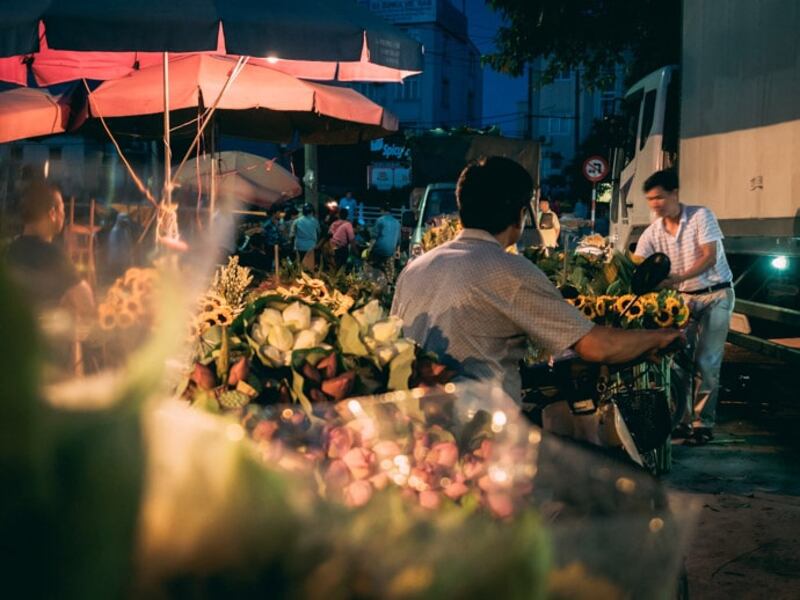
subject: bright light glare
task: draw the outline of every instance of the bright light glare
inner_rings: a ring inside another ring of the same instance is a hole
[[[776,257],[772,259],[771,264],[772,267],[778,270],[786,270],[788,267],[788,257],[781,255]]]
[[[268,56],[266,59],[268,63],[272,64],[276,64],[279,60],[279,58],[275,56]]]

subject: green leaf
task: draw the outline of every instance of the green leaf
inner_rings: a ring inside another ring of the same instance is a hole
[[[393,358],[389,365],[389,377],[388,388],[392,391],[409,390],[409,381],[413,372],[413,365],[415,357],[415,347],[409,344],[403,351]]]
[[[314,413],[310,401],[305,394],[303,389],[305,381],[305,378],[293,369],[292,372],[292,391],[296,400],[299,401],[306,414],[310,416]]]
[[[338,341],[343,353],[358,356],[368,356],[369,352],[367,348],[361,340],[360,335],[360,327],[358,321],[349,314],[344,314],[341,319],[338,334]]]

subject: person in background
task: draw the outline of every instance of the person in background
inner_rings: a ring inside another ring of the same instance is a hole
[[[358,202],[353,196],[352,192],[348,191],[340,200],[338,204],[339,208],[345,208],[348,212],[348,219],[351,223],[355,222],[358,216]]]
[[[320,229],[320,225],[314,213],[314,209],[312,205],[307,203],[302,207],[302,215],[292,222],[291,233],[291,238],[293,239],[294,249],[297,254],[298,260],[306,269],[313,269],[316,263],[314,254],[319,240]]]
[[[68,308],[79,320],[92,320],[95,315],[95,304],[93,292],[88,283],[81,278],[75,267],[61,248],[54,243],[54,238],[63,230],[65,219],[63,198],[57,187],[44,181],[31,181],[23,191],[20,206],[21,216],[24,228],[22,234],[12,241],[7,250],[5,258],[12,278],[27,294],[29,299],[36,308],[43,311],[60,307]]]
[[[561,227],[558,217],[550,208],[550,203],[548,199],[542,198],[539,203],[539,228],[542,240],[542,244],[547,248],[556,248],[559,244],[559,239]]]
[[[352,223],[348,219],[348,210],[344,208],[339,208],[338,219],[331,224],[329,231],[332,248],[333,246],[335,264],[338,269],[346,266],[351,250],[355,250],[355,235]]]
[[[262,223],[262,231],[264,248],[266,255],[267,270],[273,271],[275,267],[275,255],[274,248],[277,244],[280,250],[282,246],[283,240],[281,233],[281,228],[280,209],[276,206],[269,208],[268,219]]]
[[[585,361],[605,363],[625,363],[664,349],[682,336],[676,329],[642,330],[625,330],[595,325],[578,310],[566,302],[559,291],[530,260],[507,253],[505,249],[517,243],[522,234],[533,186],[532,178],[521,165],[507,158],[490,156],[471,164],[463,170],[458,180],[456,192],[460,220],[464,228],[457,237],[409,263],[399,277],[391,313],[402,319],[404,336],[417,341],[425,351],[434,352],[462,378],[497,382],[513,400],[521,402],[521,380],[519,365],[526,351],[527,338],[547,354],[557,355],[571,347]]]
[[[658,218],[641,234],[634,255],[643,259],[657,252],[665,253],[671,260],[671,274],[661,286],[681,291],[690,307],[696,328],[690,328],[690,341],[694,351],[691,381],[685,386],[687,393],[681,424],[672,436],[692,439],[695,444],[704,444],[713,438],[719,387],[719,376],[730,319],[735,299],[732,283],[732,276],[722,244],[723,235],[716,218],[711,210],[702,206],[683,205],[679,200],[678,177],[674,170],[662,170],[651,175],[644,183],[643,188],[649,207]]]
[[[389,203],[384,203],[381,208],[381,215],[377,220],[375,224],[375,240],[370,257],[373,264],[378,267],[384,267],[387,260],[393,259],[398,249],[400,241],[401,225],[399,221],[391,214]]]

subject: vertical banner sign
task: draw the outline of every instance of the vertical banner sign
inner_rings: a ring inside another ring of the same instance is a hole
[[[591,229],[594,234],[595,229],[596,209],[596,199],[597,197],[596,184],[605,178],[609,172],[609,163],[601,156],[595,155],[588,158],[584,161],[582,171],[585,178],[592,183],[591,222]]]

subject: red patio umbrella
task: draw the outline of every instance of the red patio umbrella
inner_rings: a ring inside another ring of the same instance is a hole
[[[19,88],[0,93],[0,143],[4,143],[27,138],[56,134],[66,132],[70,117],[70,107],[68,93],[57,95],[50,94],[46,90],[23,88]]]

